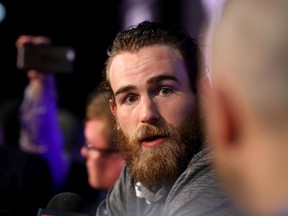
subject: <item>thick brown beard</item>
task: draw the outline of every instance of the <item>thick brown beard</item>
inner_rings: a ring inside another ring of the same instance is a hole
[[[125,136],[122,130],[118,130],[117,139],[120,151],[123,157],[126,161],[127,165],[132,176],[136,181],[139,181],[146,186],[156,186],[175,181],[187,166],[193,156],[201,147],[202,141],[201,143],[202,134],[201,125],[199,119],[199,113],[196,111],[190,113],[184,123],[178,127],[165,123],[154,125],[147,125],[139,127],[135,133],[134,136],[129,139]],[[143,148],[140,141],[142,139],[148,134],[153,135],[159,135],[167,137],[167,142],[155,148]]]

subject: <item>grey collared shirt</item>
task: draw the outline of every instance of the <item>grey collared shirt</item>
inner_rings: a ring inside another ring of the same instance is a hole
[[[225,194],[223,190],[218,183],[215,178],[211,168],[211,155],[208,149],[205,149],[193,156],[187,168],[179,177],[172,186],[163,185],[162,187],[150,189],[145,187],[140,182],[135,182],[131,176],[127,167],[125,167],[120,177],[114,186],[108,193],[106,200],[103,201],[97,209],[96,216],[110,215],[121,216],[158,216],[162,215],[169,216],[183,215],[202,216],[231,216],[240,215],[240,214],[229,198]]]

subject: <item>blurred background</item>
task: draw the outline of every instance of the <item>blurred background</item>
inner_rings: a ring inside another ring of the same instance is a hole
[[[25,72],[16,68],[16,61],[17,51],[15,47],[15,42],[18,36],[22,34],[39,35],[45,35],[50,37],[54,45],[66,45],[74,47],[76,52],[76,58],[74,71],[68,74],[60,73],[56,74],[57,85],[59,97],[59,106],[67,108],[80,118],[84,118],[85,107],[87,95],[101,80],[101,73],[106,55],[106,50],[118,30],[146,19],[162,21],[183,26],[195,37],[201,37],[201,26],[207,17],[206,13],[207,9],[205,4],[212,5],[215,0],[121,0],[92,1],[42,0],[0,0],[0,69],[1,73],[0,84],[0,103],[8,99],[21,96],[28,81]]]

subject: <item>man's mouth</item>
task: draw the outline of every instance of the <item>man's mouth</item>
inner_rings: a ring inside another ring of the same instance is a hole
[[[148,148],[152,148],[157,147],[163,144],[167,139],[167,137],[162,135],[155,135],[153,136],[148,136],[140,140],[140,141],[143,146],[144,147]]]

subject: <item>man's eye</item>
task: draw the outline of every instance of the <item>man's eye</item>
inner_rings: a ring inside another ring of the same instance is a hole
[[[137,99],[137,96],[133,95],[128,95],[126,98],[125,96],[124,103],[129,105],[134,103]]]
[[[160,95],[166,96],[172,94],[173,90],[171,88],[167,87],[162,87],[159,92]]]

